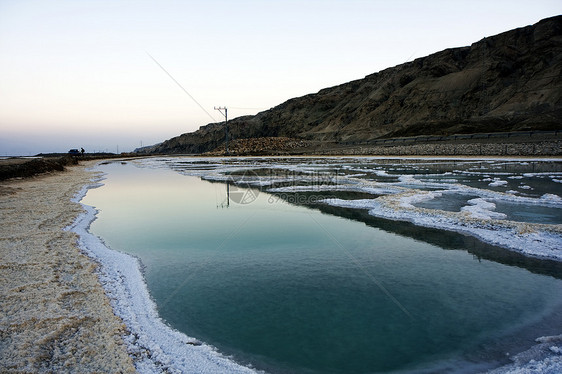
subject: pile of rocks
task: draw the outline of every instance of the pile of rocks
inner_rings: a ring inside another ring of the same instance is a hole
[[[313,153],[320,153],[330,155],[342,154],[345,155],[402,155],[425,156],[452,156],[456,155],[463,156],[558,156],[562,155],[562,141],[556,140],[548,141],[526,143],[432,143],[398,146],[357,146],[346,148],[323,150]]]
[[[304,140],[284,137],[261,137],[259,138],[237,139],[229,142],[228,146],[229,154],[234,156],[259,155],[276,155],[293,154],[303,152],[306,148],[310,146],[310,142]],[[225,155],[225,146],[224,145],[204,154],[207,156],[221,156]]]

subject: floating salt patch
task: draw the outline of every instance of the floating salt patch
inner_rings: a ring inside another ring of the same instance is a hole
[[[392,177],[392,175],[390,175],[384,170],[374,170],[373,173],[380,177]]]
[[[484,219],[504,219],[507,217],[504,213],[494,212],[496,208],[496,204],[489,202],[484,199],[480,198],[476,198],[468,201],[470,205],[461,208],[461,211],[468,212],[473,218]]]
[[[507,185],[509,183],[506,181],[502,180],[498,178],[494,178],[494,179],[490,184],[489,182],[489,186],[494,187],[498,187]]]
[[[415,204],[435,199],[437,197],[441,197],[443,193],[439,192],[423,192],[415,194],[406,196],[400,198],[400,205],[405,208],[414,208]]]

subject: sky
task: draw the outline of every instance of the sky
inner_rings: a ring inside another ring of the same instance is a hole
[[[95,1],[52,1],[0,0],[0,156],[61,152],[82,147],[88,152],[123,152],[162,141],[224,119],[214,106],[229,107],[229,118],[256,113],[273,107],[291,98],[317,92],[444,49],[469,45],[485,37],[515,28],[533,24],[544,18],[562,14],[562,2],[546,0],[395,1],[363,0],[307,0]]]

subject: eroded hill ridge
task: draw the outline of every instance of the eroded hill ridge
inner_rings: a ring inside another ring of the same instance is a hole
[[[229,121],[229,132],[232,139],[271,137],[281,137],[324,142],[362,142],[376,139],[407,136],[538,130],[562,130],[562,16],[555,16],[531,25],[485,38],[469,46],[449,49],[369,75],[364,78],[321,90],[317,93],[291,99],[275,107],[252,116],[239,117]],[[194,132],[180,135],[143,151],[161,153],[203,153],[217,148],[224,143],[224,123],[211,123]]]

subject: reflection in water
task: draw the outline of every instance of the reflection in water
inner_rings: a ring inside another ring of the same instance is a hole
[[[521,254],[482,242],[476,238],[458,233],[429,228],[421,227],[408,222],[400,221],[393,221],[375,217],[369,214],[367,210],[334,207],[317,202],[326,199],[332,198],[347,199],[355,199],[376,198],[376,195],[359,192],[341,191],[337,192],[331,191],[316,191],[311,192],[277,193],[269,194],[268,201],[277,201],[282,200],[297,206],[303,206],[336,216],[364,223],[372,227],[418,240],[421,240],[444,249],[466,251],[472,254],[478,259],[485,259],[511,266],[517,266],[538,274],[549,275],[562,280],[562,262],[525,256]],[[230,183],[212,182],[221,185],[225,185],[226,196],[228,200]],[[433,200],[430,206],[435,207]],[[474,197],[468,196],[466,200]]]
[[[217,208],[229,208],[230,204],[230,183],[225,183],[226,191],[226,196],[224,200],[219,204],[217,204]]]

